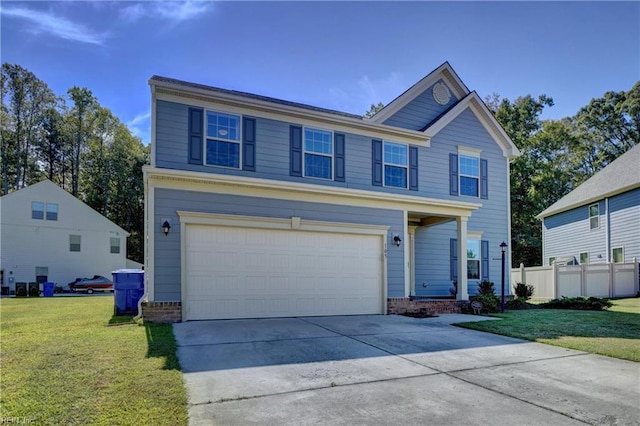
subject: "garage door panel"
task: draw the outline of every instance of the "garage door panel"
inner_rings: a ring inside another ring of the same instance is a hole
[[[382,313],[382,242],[380,236],[315,232],[188,225],[186,229],[186,303],[187,319],[247,318],[287,316],[308,316]]]

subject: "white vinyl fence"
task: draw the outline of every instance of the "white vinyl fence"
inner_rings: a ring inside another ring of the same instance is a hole
[[[634,259],[633,263],[620,263],[560,266],[555,264],[551,266],[531,267],[525,267],[522,263],[520,267],[511,269],[511,282],[514,287],[517,282],[535,286],[532,300],[549,300],[563,296],[570,297],[582,296],[587,297],[630,297],[638,295],[640,275],[638,262]]]

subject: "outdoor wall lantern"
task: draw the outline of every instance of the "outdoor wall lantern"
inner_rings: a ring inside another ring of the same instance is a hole
[[[400,239],[399,235],[395,234],[393,237],[393,243],[398,247],[400,246],[401,242],[401,237]]]
[[[162,225],[162,229],[165,236],[170,232],[171,226],[171,225],[168,220],[165,220]]]

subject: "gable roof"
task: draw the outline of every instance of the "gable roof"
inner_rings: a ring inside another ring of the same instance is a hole
[[[445,62],[393,100],[368,120],[375,123],[382,123],[395,114],[439,80],[443,79],[458,99],[462,98],[468,94],[469,90],[452,68],[448,62]]]
[[[97,220],[102,221],[119,232],[122,232],[127,238],[131,234],[77,198],[48,179],[44,179],[44,180],[0,197],[3,203],[7,202],[16,197],[44,188],[47,193],[57,193],[67,202],[75,205],[74,208],[82,209]]]
[[[640,143],[630,149],[611,163],[591,177],[565,196],[539,214],[536,218],[541,219],[559,213],[609,197],[640,187]]]
[[[510,159],[518,157],[521,153],[499,123],[493,114],[487,107],[476,92],[474,91],[466,96],[451,108],[423,129],[426,135],[431,138],[440,131],[455,118],[468,108],[473,112],[487,131],[498,143],[502,149],[504,156]]]

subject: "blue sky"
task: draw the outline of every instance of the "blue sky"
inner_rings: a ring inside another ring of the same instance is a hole
[[[149,139],[150,92],[147,81],[154,74],[361,114],[373,103],[387,103],[445,61],[449,61],[466,85],[483,97],[495,92],[509,99],[528,94],[553,96],[556,105],[545,112],[543,118],[560,118],[575,114],[579,108],[610,90],[629,90],[640,78],[640,2],[277,2],[116,2],[94,1],[23,2],[1,1],[1,60],[28,68],[61,96],[73,85],[86,86],[145,142]]]

